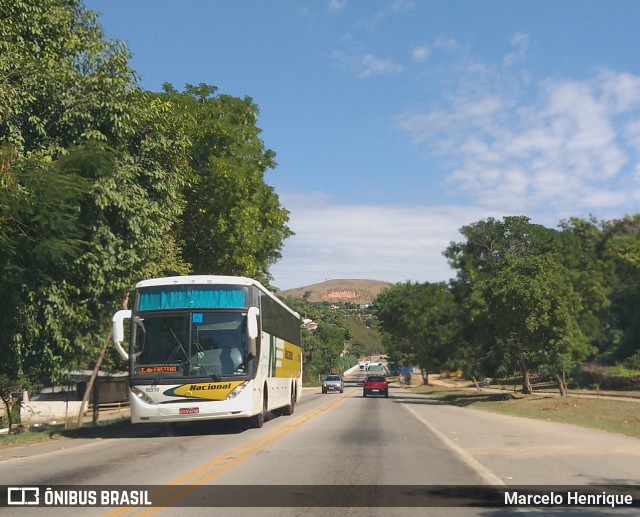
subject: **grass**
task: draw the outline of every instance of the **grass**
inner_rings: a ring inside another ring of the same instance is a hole
[[[381,334],[376,330],[367,326],[364,322],[357,318],[349,316],[345,320],[346,325],[351,333],[351,337],[349,343],[359,342],[365,346],[365,350],[383,350]]]
[[[42,430],[29,430],[14,434],[0,436],[0,450],[9,448],[55,440],[70,438],[108,438],[129,437],[137,434],[134,428],[127,417],[126,419],[114,420],[100,423],[96,426],[90,425],[86,425],[81,428],[73,428],[68,429],[58,428],[50,428]]]
[[[594,398],[567,397],[563,398],[547,394],[531,395],[515,394],[511,392],[465,390],[460,388],[440,386],[421,386],[410,389],[414,392],[456,406],[473,408],[507,415],[573,424],[585,427],[599,429],[640,438],[640,402]]]

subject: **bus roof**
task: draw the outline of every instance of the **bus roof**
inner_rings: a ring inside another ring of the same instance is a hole
[[[136,284],[136,288],[176,285],[221,285],[254,286],[260,289],[275,301],[297,317],[300,318],[298,313],[294,311],[266,288],[259,282],[253,279],[246,277],[215,275],[187,275],[183,276],[178,276],[157,278],[142,280]]]

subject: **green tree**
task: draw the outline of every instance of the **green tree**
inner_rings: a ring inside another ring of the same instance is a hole
[[[134,283],[146,271],[186,271],[172,228],[182,208],[180,167],[187,139],[179,125],[166,122],[177,118],[172,106],[156,102],[137,88],[126,47],[122,43],[106,41],[93,13],[75,0],[0,0],[0,103],[1,181],[0,258],[7,273],[0,286],[3,305],[0,354],[12,376],[28,375],[31,380],[44,383],[59,381],[69,369],[90,366],[104,338],[111,313],[121,304]]]
[[[130,55],[124,43],[107,41],[94,13],[86,9],[79,0],[0,0],[0,130],[0,138],[4,144],[13,147],[20,156],[36,154],[42,156],[55,156],[88,139],[95,139],[113,144],[127,137],[130,113],[128,105],[130,94],[136,89],[134,71],[127,65]]]
[[[385,343],[390,356],[397,362],[414,361],[420,367],[425,384],[429,383],[428,374],[442,367],[450,357],[459,339],[459,321],[455,301],[445,283],[426,283],[422,284],[408,282],[395,285],[386,289],[379,294],[374,303],[379,326],[385,336]]]
[[[344,328],[334,323],[328,322],[319,322],[316,334],[320,342],[320,346],[314,355],[311,364],[318,373],[327,373],[340,367],[340,359],[344,346]]]
[[[474,309],[474,318],[493,332],[496,341],[501,341],[512,357],[516,357],[522,373],[524,393],[532,393],[529,372],[532,365],[550,370],[558,380],[561,393],[565,394],[565,385],[562,373],[587,357],[591,349],[578,321],[582,307],[580,296],[574,289],[570,272],[549,254],[536,256],[525,256],[505,255],[505,263],[494,276],[481,282],[473,293]]]
[[[457,270],[457,276],[458,280],[467,284],[471,284],[493,275],[500,269],[505,258],[508,254],[518,256],[538,255],[556,250],[559,246],[560,238],[557,231],[530,222],[529,218],[525,216],[505,216],[502,221],[490,218],[462,227],[459,232],[466,238],[462,243],[451,243],[443,253],[453,269]]]
[[[141,187],[139,170],[121,165],[121,161],[114,151],[99,145],[91,145],[69,151],[65,156],[48,164],[36,158],[22,160],[13,166],[17,187],[5,191],[7,203],[3,207],[1,240],[7,244],[0,256],[8,273],[0,285],[2,313],[2,356],[16,375],[25,374],[35,382],[60,382],[70,369],[90,367],[104,338],[111,314],[122,304],[135,280],[139,278],[161,246],[166,222],[160,203],[151,199],[148,190]]]
[[[58,355],[54,351],[58,344],[69,347],[73,340],[80,337],[72,331],[87,315],[86,309],[70,310],[68,303],[72,294],[59,287],[64,285],[69,263],[79,256],[84,246],[82,226],[78,205],[89,190],[89,184],[74,171],[69,169],[66,161],[47,163],[33,157],[5,166],[4,176],[5,184],[0,190],[0,268],[3,272],[0,289],[0,369],[10,381],[28,375],[33,379],[40,379],[41,368],[58,367]],[[62,340],[61,331],[67,336]]]
[[[607,325],[610,346],[601,353],[601,358],[607,362],[622,361],[626,358],[638,352],[640,348],[640,214],[634,214],[618,220],[612,220],[602,224],[602,259],[608,262],[614,270],[610,295],[612,306],[603,322]]]
[[[252,277],[268,285],[271,279],[269,267],[279,259],[283,241],[292,234],[287,225],[289,217],[273,188],[265,183],[264,176],[267,170],[275,167],[275,154],[265,147],[259,136],[261,131],[257,126],[258,109],[250,97],[240,98],[217,94],[217,87],[203,84],[198,86],[188,85],[182,94],[166,83],[162,98],[172,103],[185,117],[185,130],[190,142],[188,153],[189,183],[184,192],[185,208],[181,218],[180,237],[184,244],[184,257],[191,264],[195,273],[241,275]]]
[[[349,346],[347,351],[348,355],[353,357],[357,359],[364,355],[365,349],[365,345],[357,340],[352,342]]]
[[[269,284],[269,266],[279,258],[283,240],[292,234],[287,226],[288,216],[273,189],[264,182],[264,173],[275,166],[274,153],[264,147],[257,124],[258,109],[251,99],[216,94],[216,88],[208,85],[188,86],[182,94],[168,86],[163,94],[140,91],[126,44],[106,40],[96,14],[86,9],[80,0],[0,0],[0,241],[0,265],[4,268],[0,286],[0,363],[15,380],[23,374],[35,382],[47,383],[61,380],[69,369],[91,366],[104,341],[111,313],[127,300],[127,294],[139,278],[192,272],[248,275]],[[107,368],[115,361],[107,354]]]
[[[607,325],[601,321],[609,302],[607,292],[608,268],[600,259],[598,251],[601,241],[600,233],[591,222],[574,219],[562,222],[560,231],[533,224],[524,216],[512,216],[499,221],[492,218],[463,227],[460,232],[467,238],[464,242],[451,244],[444,253],[449,260],[450,265],[458,270],[457,279],[450,284],[457,303],[461,308],[463,337],[456,355],[456,360],[469,376],[505,374],[521,359],[507,352],[509,340],[503,336],[496,340],[495,329],[488,322],[470,318],[472,313],[471,300],[476,290],[481,288],[484,281],[494,278],[505,266],[507,257],[528,257],[551,256],[569,272],[571,284],[581,301],[581,308],[577,318],[582,331],[591,343],[603,345],[607,338]]]

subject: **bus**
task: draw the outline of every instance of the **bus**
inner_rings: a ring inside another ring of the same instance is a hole
[[[112,341],[119,354],[128,361],[131,416],[132,423],[171,423],[205,419],[249,419],[250,427],[261,428],[268,410],[291,416],[302,393],[301,317],[255,280],[243,277],[204,275],[144,279],[136,285],[133,310],[120,310],[112,317]],[[125,338],[125,320],[130,320],[128,345],[122,346]]]

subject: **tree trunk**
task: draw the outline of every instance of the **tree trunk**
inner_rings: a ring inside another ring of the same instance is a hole
[[[90,379],[87,385],[80,408],[78,416],[77,425],[78,428],[81,428],[83,423],[83,417],[84,409],[87,404],[88,399],[93,387],[94,382],[99,370],[102,361],[106,352],[106,348],[111,340],[112,330],[110,329],[107,337],[101,349],[93,371]]]
[[[527,364],[522,356],[519,361],[523,377],[523,383],[522,394],[532,394],[533,390],[531,384]]]
[[[558,386],[561,397],[565,397],[567,395],[566,390],[566,382],[564,378],[560,375],[556,373],[556,377],[558,382]]]
[[[69,393],[71,390],[71,384],[69,381],[67,384],[67,393],[65,399],[65,413],[64,430],[68,429],[69,425],[68,411],[69,405]]]
[[[424,385],[429,385],[429,374],[428,369],[424,368],[421,368],[421,373]]]
[[[2,397],[2,399],[4,403],[6,408],[6,412],[8,420],[8,426],[9,424],[8,431],[8,435],[11,435],[12,425],[12,420],[11,409],[12,409],[9,402],[11,400],[4,397]]]
[[[472,380],[478,392],[482,391],[482,390],[479,385],[475,376],[471,376]]]
[[[97,389],[97,384],[95,389],[92,390],[93,393],[92,398],[93,409],[92,422],[95,427],[98,423],[99,417],[99,389]]]
[[[90,379],[87,385],[83,398],[78,416],[77,427],[82,428],[84,408],[87,404],[89,396],[93,388],[93,385],[103,359],[112,336],[112,327],[110,327],[109,332],[100,352]],[[128,304],[129,294],[125,293],[122,299],[122,308],[126,309]],[[94,424],[97,420],[98,416],[94,407]]]

